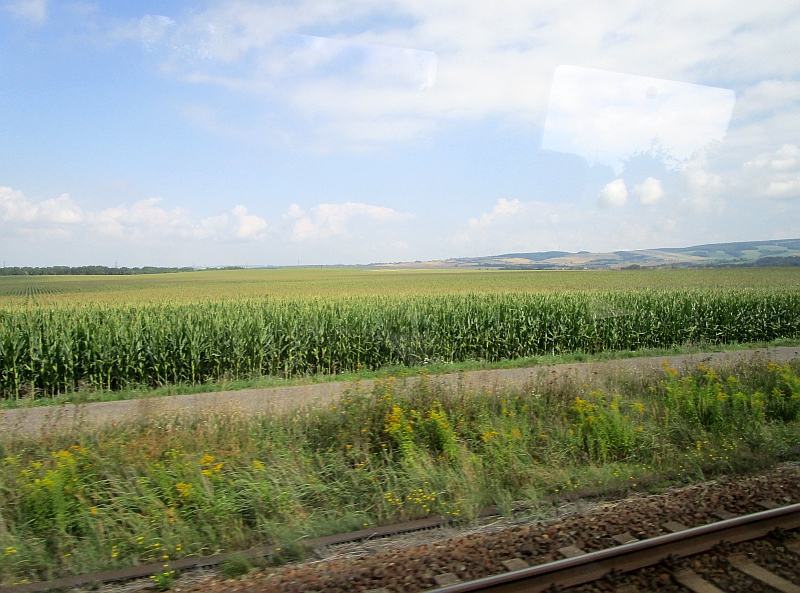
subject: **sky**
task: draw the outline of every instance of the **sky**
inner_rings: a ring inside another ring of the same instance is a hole
[[[796,1],[750,2],[510,0],[339,0],[91,3],[50,0],[0,0],[0,258],[6,266],[90,265],[171,266],[362,264],[553,250],[602,251],[800,237],[800,5]]]

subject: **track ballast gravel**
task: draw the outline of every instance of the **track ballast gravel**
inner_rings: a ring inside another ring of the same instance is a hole
[[[317,562],[250,573],[240,580],[209,579],[190,587],[178,587],[183,591],[225,593],[236,591],[259,592],[318,592],[333,593],[360,592],[383,588],[389,591],[410,593],[437,588],[435,576],[450,573],[465,581],[507,572],[502,562],[518,557],[530,565],[538,565],[560,559],[559,549],[572,545],[589,552],[619,545],[612,537],[627,532],[640,540],[668,533],[662,526],[671,521],[694,527],[718,521],[714,513],[720,509],[737,514],[753,513],[764,510],[763,501],[784,505],[800,501],[800,466],[790,464],[759,477],[727,479],[652,496],[638,496],[612,504],[602,505],[586,514],[562,520],[512,528],[495,534],[479,534],[363,558]],[[670,574],[653,568],[652,578],[660,583],[658,590],[669,590]],[[712,562],[699,568],[710,571],[716,565]],[[661,583],[663,574],[667,575],[667,582]]]

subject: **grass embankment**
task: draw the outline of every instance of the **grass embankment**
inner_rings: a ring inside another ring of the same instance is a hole
[[[245,300],[181,304],[122,306],[94,305],[0,310],[0,398],[49,397],[87,387],[113,391],[141,385],[156,387],[179,383],[202,384],[226,378],[236,380],[267,376],[289,377],[371,370],[394,365],[410,367],[433,362],[493,361],[557,354],[669,348],[689,343],[725,344],[800,338],[800,292],[740,291],[662,291],[545,294],[509,293],[467,295],[329,298],[287,301]]]
[[[243,548],[268,541],[291,542],[303,537],[435,514],[467,519],[480,507],[601,485],[641,487],[641,481],[668,475],[679,481],[701,477],[708,472],[736,472],[800,456],[800,362],[781,367],[753,360],[724,372],[702,367],[683,377],[669,367],[647,377],[607,378],[605,390],[564,380],[513,392],[456,394],[422,386],[405,393],[395,381],[380,382],[372,393],[351,393],[334,406],[269,417],[242,417],[222,410],[211,415],[162,418],[85,433],[43,435],[39,440],[15,439],[5,434],[0,441],[0,581],[7,583]]]

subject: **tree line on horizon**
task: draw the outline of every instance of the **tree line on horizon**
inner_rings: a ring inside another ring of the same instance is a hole
[[[83,266],[72,267],[68,266],[51,266],[47,267],[0,267],[0,276],[34,276],[57,275],[129,275],[186,272],[194,271],[193,267],[158,267],[150,266],[127,268],[129,267]]]

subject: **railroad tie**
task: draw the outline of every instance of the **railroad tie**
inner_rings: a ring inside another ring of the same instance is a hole
[[[681,585],[689,589],[695,593],[724,593],[723,591],[701,577],[691,569],[685,569],[673,573],[673,578]]]
[[[757,505],[767,510],[775,509],[780,507],[780,505],[772,500],[767,499],[758,502]]]
[[[573,545],[569,545],[558,549],[559,553],[566,558],[573,558],[587,554],[585,551]]]
[[[524,569],[529,568],[529,564],[525,561],[519,558],[510,558],[512,559],[505,560],[501,563],[509,572],[513,572]]]
[[[800,555],[800,540],[796,540],[788,543],[785,546],[788,550],[798,555]]]
[[[784,593],[800,593],[800,587],[789,581],[758,565],[744,554],[735,554],[728,557],[728,561],[734,568],[767,585]]]
[[[460,578],[456,575],[452,573],[443,573],[436,575],[433,577],[438,587],[444,587],[458,584],[462,582]]]
[[[641,541],[632,535],[628,532],[615,535],[611,538],[620,545],[624,545]]]
[[[674,533],[687,530],[689,528],[687,526],[679,522],[675,521],[669,521],[663,524],[664,529],[672,533]]]
[[[719,508],[712,512],[712,515],[722,520],[726,520],[734,518],[738,516],[738,515],[727,510],[723,507],[719,507]]]

